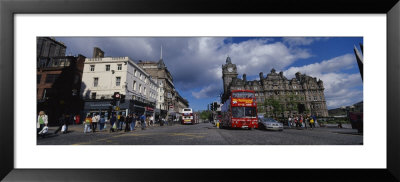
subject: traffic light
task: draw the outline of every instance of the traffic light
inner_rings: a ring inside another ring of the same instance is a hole
[[[211,103],[210,106],[210,110],[213,111],[214,110],[213,105],[213,103]]]
[[[213,105],[214,111],[216,111],[218,107],[218,106],[217,102],[214,102]]]

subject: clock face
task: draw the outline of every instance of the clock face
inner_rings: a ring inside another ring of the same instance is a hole
[[[231,68],[230,66],[228,69],[229,72],[232,72],[233,70],[232,66]]]

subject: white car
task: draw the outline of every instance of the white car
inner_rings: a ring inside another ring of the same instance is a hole
[[[271,118],[259,118],[258,128],[260,129],[273,130],[283,131],[283,123],[279,123],[279,122]]]

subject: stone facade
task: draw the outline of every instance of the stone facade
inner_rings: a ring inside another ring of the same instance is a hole
[[[137,65],[139,66],[154,78],[158,80],[158,84],[160,84],[164,87],[162,87],[163,95],[160,97],[164,99],[164,101],[162,102],[161,109],[162,112],[164,108],[169,113],[179,113],[181,112],[183,108],[187,108],[188,106],[188,101],[182,98],[176,90],[173,82],[173,78],[171,74],[167,68],[162,58],[162,56],[158,62],[150,61],[138,61]],[[167,115],[163,115],[163,117],[166,116]]]
[[[110,113],[110,102],[115,91],[125,95],[124,102],[120,104],[120,109],[123,114],[130,113],[136,113],[140,114],[144,112],[151,115],[154,111],[156,105],[158,94],[158,85],[147,73],[128,57],[100,57],[96,58],[86,58],[83,71],[81,92],[85,102],[85,112],[106,112]]]
[[[222,102],[229,98],[230,92],[232,90],[251,90],[255,91],[258,105],[258,110],[259,114],[264,113],[270,116],[274,115],[273,112],[273,108],[267,104],[264,107],[264,103],[271,100],[277,100],[283,108],[282,112],[277,114],[280,117],[298,114],[304,110],[303,114],[312,114],[321,117],[327,117],[328,115],[324,93],[323,81],[317,79],[301,73],[296,73],[295,78],[289,80],[284,76],[282,72],[277,73],[275,69],[272,69],[268,75],[264,78],[263,73],[259,73],[260,80],[247,81],[246,74],[243,74],[242,80],[237,77],[237,72],[236,65],[232,63],[230,57],[227,57],[225,65],[222,65],[222,74],[224,90],[224,94],[222,96]]]

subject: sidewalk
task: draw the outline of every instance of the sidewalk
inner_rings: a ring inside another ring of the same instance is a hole
[[[73,125],[68,125],[68,131],[71,132],[84,132],[84,124],[77,124]],[[108,132],[110,131],[110,127],[111,127],[110,123],[106,123],[106,129],[104,129],[101,131],[99,129],[99,123],[97,126],[96,132]],[[49,126],[49,133],[54,133],[59,127],[60,126]],[[156,128],[160,126],[159,124],[155,124],[152,126],[147,126],[146,129]],[[139,124],[139,128],[138,126],[135,127],[135,131],[140,130],[141,130],[141,126]],[[163,125],[165,126],[161,126],[162,127],[167,127],[170,125]],[[124,125],[122,131],[124,131],[125,127]],[[62,131],[58,132],[61,133],[61,132]]]

